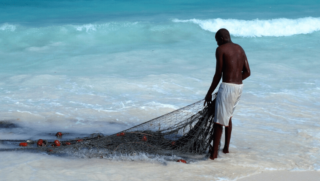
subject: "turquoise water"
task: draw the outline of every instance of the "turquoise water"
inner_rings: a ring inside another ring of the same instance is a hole
[[[162,1],[148,0],[135,0],[131,1],[123,0],[93,0],[89,1],[85,0],[68,0],[46,1],[28,0],[24,1],[16,0],[2,0],[0,17],[2,22],[10,22],[28,24],[44,24],[48,25],[52,24],[71,23],[88,23],[102,21],[134,19],[137,20],[151,20],[162,21],[168,18],[206,18],[210,17],[251,19],[254,18],[266,18],[289,17],[296,18],[310,16],[319,16],[319,5],[317,0],[293,0],[295,1],[283,0],[279,1],[275,0],[246,0],[241,2],[234,0],[220,1],[198,0],[190,0],[186,1],[180,0],[166,0]]]
[[[0,130],[1,138],[25,138],[44,131],[58,131],[101,132],[105,134],[111,134],[194,102],[204,97],[214,74],[215,66],[215,50],[217,46],[214,37],[216,31],[220,28],[229,28],[233,41],[241,45],[246,52],[253,75],[244,81],[244,92],[234,118],[235,131],[232,141],[231,156],[220,155],[221,165],[215,165],[217,169],[236,165],[248,167],[247,175],[267,169],[282,170],[319,170],[320,166],[319,134],[320,126],[318,122],[320,103],[320,53],[320,3],[316,1],[225,1],[221,2],[205,1],[100,1],[96,0],[90,1],[0,1],[0,121],[10,121],[34,130],[28,133],[23,130]],[[213,173],[210,178],[223,178],[232,179],[242,176],[245,172],[233,175]],[[205,178],[193,175],[195,180]],[[286,145],[286,148],[274,145]],[[0,168],[9,168],[0,164]],[[259,165],[259,170],[253,162]],[[13,175],[7,174],[8,179]],[[275,144],[272,140],[278,140]]]

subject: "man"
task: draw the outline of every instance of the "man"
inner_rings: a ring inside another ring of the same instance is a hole
[[[217,158],[218,152],[218,148],[222,132],[222,126],[225,126],[225,145],[223,149],[223,153],[229,153],[229,145],[231,137],[232,125],[232,118],[234,110],[240,98],[242,91],[243,86],[242,81],[250,76],[250,70],[247,58],[245,53],[241,46],[233,43],[230,36],[228,30],[224,29],[220,29],[215,36],[218,46],[216,50],[216,71],[211,85],[205,98],[205,104],[206,104],[212,101],[212,93],[216,88],[220,81],[222,76],[222,82],[220,86],[216,100],[215,108],[214,127],[214,144],[210,154],[210,159],[214,159]]]

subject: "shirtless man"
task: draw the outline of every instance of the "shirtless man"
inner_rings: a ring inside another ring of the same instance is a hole
[[[240,98],[242,91],[243,86],[242,81],[250,76],[250,70],[247,58],[245,53],[241,46],[233,43],[230,36],[228,30],[224,29],[220,29],[215,36],[218,46],[216,50],[216,71],[211,85],[205,98],[205,104],[206,104],[212,101],[212,94],[218,85],[222,76],[222,82],[220,86],[216,100],[215,108],[214,129],[214,133],[213,137],[214,141],[213,149],[211,151],[210,155],[210,159],[214,159],[217,158],[218,152],[218,148],[222,132],[222,126],[225,126],[225,145],[223,151],[225,153],[229,153],[229,145],[231,137],[232,125],[232,120],[233,112]]]

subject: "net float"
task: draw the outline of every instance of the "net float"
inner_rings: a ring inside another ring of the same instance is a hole
[[[145,141],[147,141],[147,136],[143,136],[142,140]]]
[[[64,143],[67,145],[71,145],[71,143],[69,142]]]
[[[24,142],[22,142],[18,145],[21,146],[25,147],[28,146],[28,143]]]
[[[42,139],[39,139],[37,143],[37,146],[43,146],[43,144],[44,144]]]
[[[57,132],[56,135],[58,137],[62,137],[62,133],[61,132]]]
[[[180,159],[178,160],[176,161],[178,162],[187,163],[186,160]]]
[[[58,140],[55,140],[54,143],[54,145],[58,147],[62,145],[61,144]]]

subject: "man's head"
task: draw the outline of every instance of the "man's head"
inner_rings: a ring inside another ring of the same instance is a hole
[[[216,34],[215,37],[216,40],[218,45],[219,45],[219,46],[229,42],[231,42],[231,38],[228,30],[223,28],[221,29],[219,29]]]

